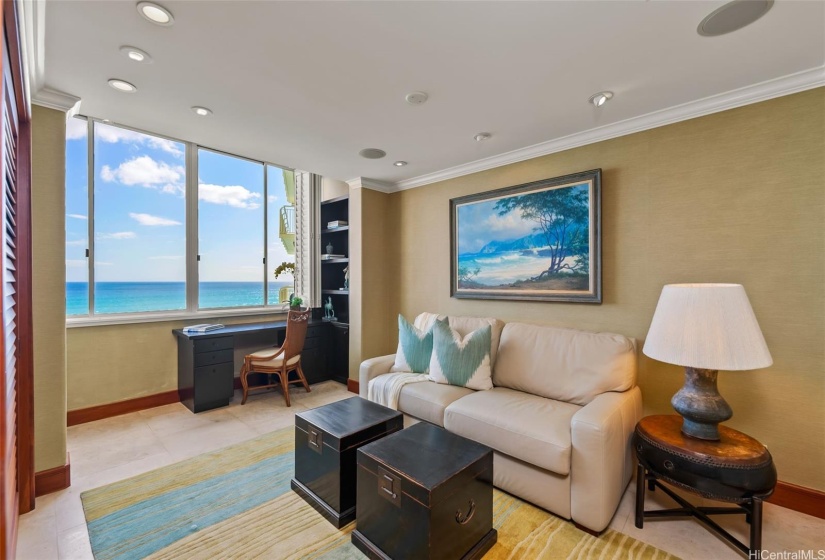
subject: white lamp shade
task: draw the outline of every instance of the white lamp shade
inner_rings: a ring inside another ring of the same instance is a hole
[[[772,364],[772,359],[743,286],[738,284],[673,284],[664,286],[643,348],[643,354],[660,361],[694,368],[718,370],[747,370],[767,367]]]

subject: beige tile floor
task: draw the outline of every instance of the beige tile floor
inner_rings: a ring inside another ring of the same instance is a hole
[[[81,492],[123,479],[275,430],[293,425],[295,413],[352,396],[340,383],[326,382],[315,386],[309,395],[297,387],[291,391],[293,406],[287,409],[280,394],[260,393],[242,407],[238,395],[228,407],[195,415],[179,403],[72,427],[68,431],[68,445],[72,463],[72,486],[66,490],[38,498],[34,512],[21,516],[17,557],[22,560],[79,560],[92,558],[87,530],[79,496]],[[743,558],[729,546],[692,520],[647,520],[644,529],[637,529],[634,524],[635,485],[630,483],[610,527],[687,559],[730,559]],[[763,541],[766,548],[772,551],[818,550],[825,548],[825,521],[766,503],[764,515]],[[748,530],[741,516],[727,517],[718,518],[727,529],[744,539]],[[646,495],[647,507],[673,507],[672,502],[660,492]]]

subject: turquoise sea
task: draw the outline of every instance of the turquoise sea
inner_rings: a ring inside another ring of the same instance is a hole
[[[185,282],[97,282],[95,286],[95,313],[115,313],[182,310],[186,309]],[[199,308],[213,308],[251,306],[259,306],[263,304],[264,294],[263,282],[201,282],[199,290]],[[84,282],[67,282],[66,287],[67,315],[84,315],[88,313],[88,284]],[[270,282],[268,298],[270,304],[277,304],[279,300],[279,288],[284,287],[292,287],[292,282]]]

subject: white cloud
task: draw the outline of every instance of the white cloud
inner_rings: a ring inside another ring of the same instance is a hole
[[[169,260],[171,261],[180,260],[184,257],[180,255],[161,255],[159,256],[150,256],[149,259],[152,260]]]
[[[147,145],[152,148],[161,150],[177,157],[182,157],[184,153],[180,143],[126,129],[100,123],[96,123],[95,128],[96,134],[96,138],[107,143],[116,143],[120,142]]]
[[[513,238],[522,237],[534,233],[535,222],[523,219],[521,209],[516,209],[502,216],[497,213],[491,214],[485,223],[485,229],[496,232],[506,232]]]
[[[80,239],[78,240],[66,241],[66,245],[69,246],[83,246],[87,245],[87,241],[84,239]]]
[[[83,220],[88,220],[88,218],[86,215],[78,214],[67,214],[67,217]]]
[[[66,266],[70,268],[84,267],[88,265],[86,259],[67,259],[66,262]]]
[[[132,239],[137,237],[136,233],[129,231],[122,231],[124,232],[101,233],[97,234],[96,238],[101,240],[112,239],[120,240],[125,239]]]
[[[215,204],[226,205],[237,208],[250,209],[256,209],[260,207],[260,203],[256,201],[261,199],[261,194],[252,192],[242,186],[237,185],[225,186],[202,183],[199,186],[198,196],[199,200]]]
[[[268,195],[268,197],[267,198],[269,203],[272,203],[278,200],[278,197],[275,195]]]
[[[172,166],[164,162],[159,162],[144,154],[122,163],[114,169],[107,165],[103,166],[100,173],[101,178],[107,182],[117,182],[129,186],[138,186],[156,189],[166,193],[179,194],[184,194],[183,180],[185,176],[185,168],[181,166]]]
[[[73,118],[68,118],[66,124],[66,136],[67,140],[76,140],[85,139],[87,136],[87,122],[85,119]]]
[[[165,218],[144,213],[129,213],[129,216],[141,225],[148,226],[173,226],[182,225],[181,222]]]

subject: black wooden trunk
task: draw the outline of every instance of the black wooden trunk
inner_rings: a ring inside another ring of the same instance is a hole
[[[496,531],[492,529],[493,469],[493,455],[489,448],[424,422],[362,448],[358,452],[357,530],[353,532],[352,541],[363,552],[373,559],[440,559],[480,558],[496,541]]]
[[[401,413],[358,397],[354,397],[295,415],[295,476],[291,484],[292,488],[339,529],[355,518],[356,490],[356,452],[359,447],[403,428],[403,417]]]

